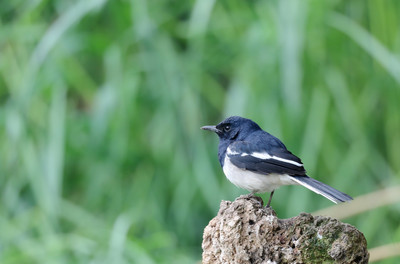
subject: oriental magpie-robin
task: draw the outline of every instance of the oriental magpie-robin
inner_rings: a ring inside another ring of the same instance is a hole
[[[301,185],[319,194],[336,203],[352,200],[352,197],[306,175],[306,171],[301,160],[289,151],[279,139],[264,131],[252,120],[236,116],[231,116],[215,126],[203,126],[202,130],[209,130],[215,132],[219,137],[219,148],[218,153],[219,161],[227,178],[234,184],[239,187],[248,190],[252,193],[272,192],[271,193],[267,206],[269,208],[275,189],[283,185]]]

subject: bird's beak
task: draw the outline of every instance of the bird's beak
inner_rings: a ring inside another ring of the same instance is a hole
[[[206,130],[212,131],[216,133],[218,133],[221,131],[215,127],[217,126],[204,126],[202,127],[201,128],[201,129]]]

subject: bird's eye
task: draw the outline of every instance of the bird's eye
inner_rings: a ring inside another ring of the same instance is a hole
[[[229,132],[231,128],[231,126],[229,125],[225,125],[224,127],[224,131],[227,132]]]

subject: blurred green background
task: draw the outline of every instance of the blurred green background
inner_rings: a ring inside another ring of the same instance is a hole
[[[301,157],[311,176],[355,197],[400,184],[400,2],[396,0],[369,1],[225,0],[169,1],[122,0],[118,1],[94,0],[74,1],[58,0],[0,1],[0,263],[195,263],[201,260],[202,231],[218,210],[221,199],[232,200],[248,191],[238,189],[226,180],[217,160],[217,136],[198,129],[203,125],[215,124],[230,115],[240,115],[253,119],[266,130],[282,139],[290,150]],[[360,198],[361,203],[371,208],[344,220],[360,229],[365,235],[371,248],[400,241],[400,193],[381,207]],[[329,201],[301,187],[289,186],[277,190],[272,205],[280,218],[291,217],[303,211],[312,212],[332,205]],[[400,258],[390,258],[379,263],[398,263]]]

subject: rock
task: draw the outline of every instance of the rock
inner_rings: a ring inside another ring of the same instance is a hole
[[[366,239],[362,233],[354,227],[329,217],[319,216],[313,216],[307,213],[303,213],[298,216],[288,219],[279,219],[273,209],[263,207],[263,202],[260,197],[247,195],[238,197],[234,202],[222,201],[218,215],[210,221],[203,234],[203,264],[214,263],[256,263],[281,263],[368,263],[369,256]]]

